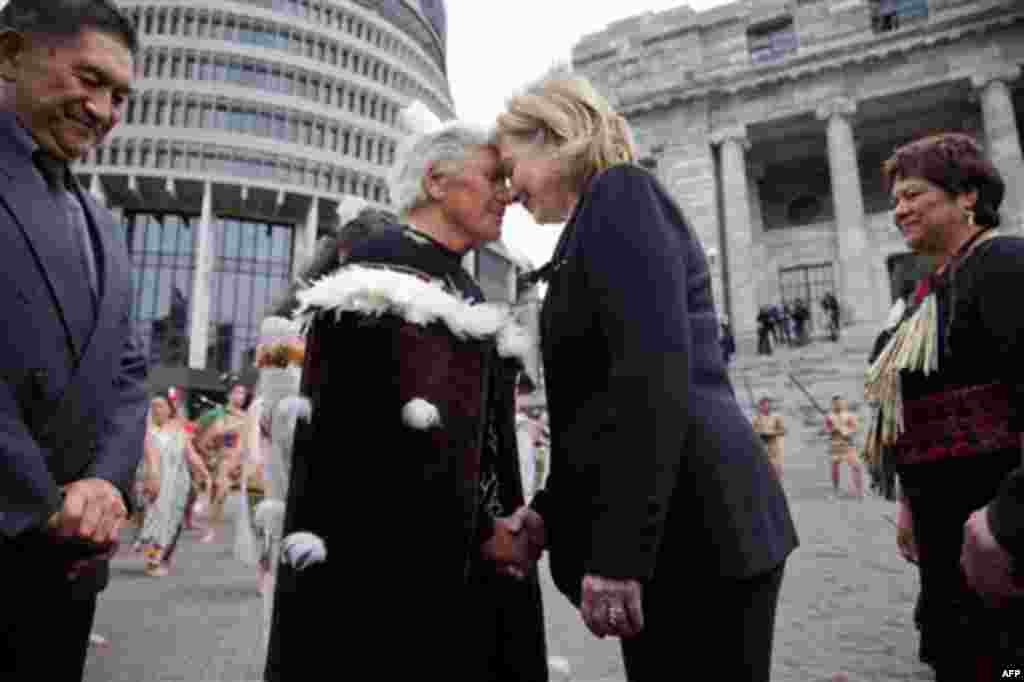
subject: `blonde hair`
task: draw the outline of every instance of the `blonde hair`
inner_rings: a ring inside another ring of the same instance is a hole
[[[631,129],[625,119],[619,115],[586,78],[558,68],[506,102],[506,111],[497,117],[497,132],[499,140],[535,153],[539,152],[563,160],[565,179],[573,190],[582,191],[593,176],[615,165],[635,162],[637,156]]]

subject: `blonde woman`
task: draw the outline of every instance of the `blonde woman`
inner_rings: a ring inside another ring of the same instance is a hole
[[[522,513],[535,542],[548,544],[552,573],[559,588],[580,607],[583,619],[594,635],[621,637],[627,674],[630,682],[665,679],[665,670],[678,669],[682,645],[710,663],[724,680],[768,680],[775,610],[784,561],[797,542],[784,494],[742,409],[738,405],[723,362],[706,257],[681,210],[655,177],[634,163],[636,154],[628,125],[583,77],[556,72],[510,100],[497,122],[501,159],[513,192],[539,224],[566,224],[551,262],[543,270],[549,286],[540,317],[551,436],[551,472],[544,490],[538,491],[531,505],[544,524]],[[695,591],[708,596],[717,616],[682,638],[678,625],[692,610]]]
[[[172,401],[161,394],[151,399],[150,424],[145,441],[146,483],[144,488],[148,503],[145,519],[139,537],[146,560],[146,574],[152,577],[163,577],[169,573],[169,563],[181,533],[192,480],[192,471],[203,472],[206,468],[192,448]]]

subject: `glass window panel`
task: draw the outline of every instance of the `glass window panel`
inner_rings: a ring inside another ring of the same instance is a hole
[[[252,320],[253,309],[252,292],[255,279],[251,273],[240,273],[237,275],[238,291],[234,318],[238,327],[242,330]]]
[[[239,225],[237,221],[231,219],[223,221],[224,237],[224,246],[223,257],[228,258],[233,258],[237,255],[239,248]]]
[[[167,254],[173,254],[175,251],[177,236],[177,230],[172,216],[166,216],[163,221],[163,225],[161,231],[161,252]]]
[[[231,312],[234,308],[238,281],[237,280],[238,276],[235,272],[223,272],[220,278],[219,305],[217,320],[221,323],[231,319]]]
[[[142,215],[136,215],[133,219],[132,241],[131,248],[133,255],[140,255],[143,250],[146,236],[146,227],[148,220],[146,216]]]
[[[146,221],[145,234],[145,243],[144,250],[147,252],[155,252],[159,249],[160,239],[160,226],[157,220],[147,215]]]
[[[155,311],[157,292],[157,274],[156,270],[147,268],[142,274],[141,298],[139,316],[144,319],[149,319],[153,317]]]
[[[255,258],[256,252],[256,242],[258,233],[253,223],[244,223],[244,229],[242,233],[242,241],[241,258],[246,260]]]
[[[272,227],[263,225],[257,225],[255,230],[256,238],[256,251],[255,258],[261,263],[270,261],[271,251],[271,245]]]
[[[165,277],[158,278],[159,285],[156,292],[156,307],[155,309],[156,317],[163,317],[167,316],[170,310],[171,296],[171,281],[170,276],[172,273],[168,272]]]
[[[215,331],[220,335],[210,354],[211,365],[223,370],[240,371],[250,364],[260,322],[273,293],[284,290],[287,284],[287,253],[290,249],[292,227],[236,220],[225,220],[223,257],[220,261],[215,286]],[[249,160],[238,160],[238,166],[254,172],[265,167]],[[228,235],[237,231],[239,251],[231,253],[236,240]]]
[[[272,235],[272,260],[279,261],[286,258],[287,238],[286,228],[278,226],[274,228]]]

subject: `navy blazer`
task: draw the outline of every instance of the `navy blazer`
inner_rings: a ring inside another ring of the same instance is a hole
[[[776,568],[798,543],[782,488],[772,472],[760,442],[735,397],[723,360],[707,262],[702,248],[676,204],[651,174],[636,166],[619,165],[597,176],[582,196],[557,248],[541,316],[542,347],[551,433],[551,462],[548,483],[532,504],[546,519],[552,572],[557,584],[569,598],[577,601],[583,574],[646,581],[657,578],[662,570],[742,579]]]
[[[56,203],[35,166],[12,113],[0,114],[0,306],[5,317],[4,333],[0,339],[0,555],[27,541],[46,547],[39,530],[62,503],[58,486],[86,478],[102,478],[114,484],[130,505],[130,490],[142,451],[148,402],[145,388],[146,362],[134,340],[131,317],[132,289],[131,266],[124,241],[111,215],[84,192],[78,192],[92,227],[100,285],[99,298],[94,307],[88,281],[84,279],[64,210]]]

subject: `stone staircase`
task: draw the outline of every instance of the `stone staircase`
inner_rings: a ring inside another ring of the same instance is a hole
[[[861,443],[869,422],[870,412],[863,396],[864,377],[868,358],[878,332],[878,324],[865,324],[843,327],[840,341],[832,342],[823,337],[814,338],[809,345],[798,347],[777,346],[771,356],[756,355],[753,344],[742,343],[730,366],[730,374],[738,399],[751,416],[757,408],[753,404],[765,395],[771,398],[775,407],[785,418],[791,434],[789,441],[819,442],[822,416],[791,378],[795,377],[823,410],[829,410],[832,395],[842,395],[846,400],[850,410],[860,417],[862,428],[860,436]]]

